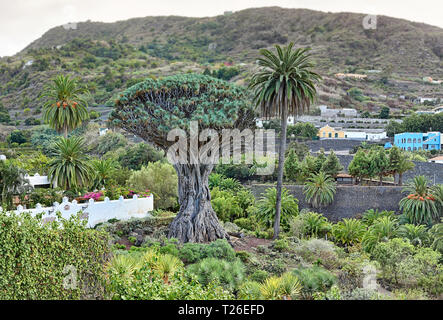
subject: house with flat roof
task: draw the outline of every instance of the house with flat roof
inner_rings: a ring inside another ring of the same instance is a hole
[[[441,150],[441,132],[430,132],[424,133],[412,132],[404,132],[406,133],[395,134],[394,139],[394,145],[402,149],[407,151],[428,150]]]

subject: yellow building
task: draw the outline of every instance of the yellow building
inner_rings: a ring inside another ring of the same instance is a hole
[[[342,139],[346,137],[345,134],[345,132],[339,127],[333,128],[328,125],[325,126],[319,129],[319,131],[317,135],[321,139],[327,138],[338,139]]]

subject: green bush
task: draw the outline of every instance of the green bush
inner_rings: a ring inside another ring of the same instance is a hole
[[[204,285],[207,285],[212,282],[219,284],[226,289],[233,291],[242,283],[245,277],[245,268],[243,264],[240,260],[228,261],[215,258],[206,258],[197,263],[189,266],[188,266],[187,270],[196,276],[199,282]]]
[[[219,239],[215,241],[208,244],[194,243],[187,243],[183,245],[179,252],[179,258],[187,263],[194,263],[209,257],[227,260],[228,261],[234,261],[236,256],[234,250],[225,239]]]
[[[123,254],[118,255],[114,257],[107,269],[108,275],[108,285],[111,292],[111,298],[123,300],[188,300],[231,299],[233,295],[212,283],[210,283],[205,287],[200,284],[194,276],[189,274],[184,268],[182,263],[175,257],[167,254],[165,255],[159,253],[154,249],[148,249],[144,251],[142,249]]]
[[[297,276],[301,283],[303,287],[303,291],[305,295],[309,296],[316,292],[320,291],[323,292],[327,291],[330,287],[336,283],[336,277],[330,272],[324,268],[318,266],[314,266],[310,268],[301,268],[293,270],[292,273]]]
[[[78,217],[71,217],[68,221],[59,217],[59,221],[42,224],[40,216],[32,217],[28,213],[18,214],[1,212],[0,217],[0,257],[0,299],[12,299],[16,300],[25,299],[93,299],[105,297],[104,280],[104,266],[109,257],[110,249],[108,242],[108,234],[104,232],[85,228],[85,221],[80,221]]]
[[[134,171],[131,175],[128,181],[128,185],[133,188],[139,190],[144,190],[148,189],[154,194],[154,202],[155,208],[168,209],[176,206],[178,193],[177,188],[178,179],[175,170],[172,165],[158,161],[154,163],[149,163],[146,167],[142,167],[140,171]]]

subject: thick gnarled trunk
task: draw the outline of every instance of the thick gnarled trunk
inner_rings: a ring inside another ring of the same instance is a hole
[[[212,208],[209,188],[208,183],[208,177],[213,168],[213,165],[193,164],[176,164],[174,166],[178,175],[178,188],[180,209],[177,215],[170,225],[168,237],[173,237],[177,239],[181,242],[208,242],[222,238],[229,239],[229,236],[220,224],[215,212]]]

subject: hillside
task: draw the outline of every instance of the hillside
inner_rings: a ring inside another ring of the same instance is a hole
[[[41,115],[41,102],[37,98],[45,82],[58,73],[71,73],[82,78],[91,90],[90,104],[104,120],[108,111],[104,106],[121,90],[148,76],[156,77],[179,72],[203,72],[206,68],[216,71],[218,76],[241,84],[245,82],[254,68],[259,49],[293,41],[299,46],[310,46],[319,72],[325,79],[320,88],[319,102],[336,107],[349,107],[376,112],[386,105],[399,115],[416,108],[412,99],[421,96],[443,98],[442,85],[423,84],[422,77],[429,76],[435,79],[443,79],[443,29],[423,24],[378,15],[377,30],[365,30],[362,26],[363,14],[345,13],[327,13],[301,9],[286,9],[271,7],[249,9],[225,15],[205,18],[190,18],[173,16],[136,18],[113,23],[89,22],[76,23],[76,30],[61,26],[51,29],[17,55],[0,59],[0,101],[9,112],[12,124],[20,127],[36,124]],[[335,78],[334,73],[365,73],[369,77],[363,81]],[[361,90],[357,97],[347,94],[350,88]],[[381,70],[373,74],[367,70]]]

